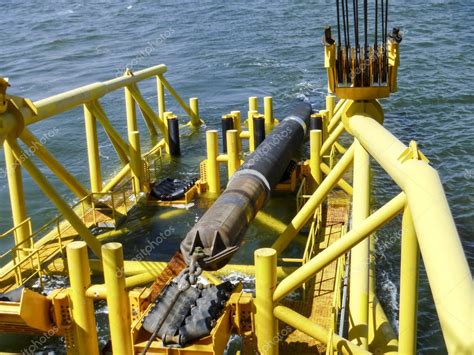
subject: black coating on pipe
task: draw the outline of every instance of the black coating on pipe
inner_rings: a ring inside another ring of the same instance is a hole
[[[265,122],[263,117],[256,117],[255,120],[255,126],[254,124],[255,130],[255,146],[258,147],[265,139]]]
[[[168,131],[169,143],[170,155],[173,156],[180,156],[180,148],[179,127],[179,122],[177,118],[172,118],[174,119],[168,119]]]
[[[231,117],[223,117],[221,121],[222,133],[222,143],[223,141],[222,147],[223,153],[227,153],[227,131],[233,129],[233,121]]]
[[[322,130],[322,118],[319,116],[315,116],[317,117],[311,117],[310,120],[310,129],[313,130]]]
[[[278,124],[268,136],[248,158],[231,180],[226,189],[189,232],[181,243],[180,249],[185,261],[189,264],[192,252],[197,246],[202,247],[207,257],[200,261],[201,267],[205,270],[217,270],[225,266],[230,260],[234,253],[238,250],[249,225],[268,199],[270,194],[269,188],[273,189],[282,177],[296,149],[304,142],[305,132],[309,126],[311,107],[308,103],[301,102],[296,105],[288,116]]]

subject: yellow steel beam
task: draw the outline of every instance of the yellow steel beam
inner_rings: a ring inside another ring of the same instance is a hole
[[[156,76],[157,87],[157,91],[158,111],[158,115],[162,122],[164,121],[164,113],[166,112],[166,108],[165,93],[163,82],[159,76]]]
[[[74,343],[76,347],[74,353],[81,354],[99,354],[96,326],[93,301],[87,298],[85,292],[91,283],[86,243],[82,241],[75,241],[67,245],[67,257],[69,269],[69,278],[71,287],[70,296],[72,303],[71,307],[72,313],[72,323],[76,340]]]
[[[341,178],[340,178],[337,183],[338,186],[344,191],[348,194],[351,195],[353,194],[353,188],[345,179]],[[332,170],[331,169],[327,164],[321,162],[320,167],[321,170],[326,176],[330,174]]]
[[[256,276],[255,277],[255,288],[256,294],[254,303],[255,307],[255,333],[257,340],[257,347],[260,354],[278,355],[279,351],[278,341],[274,341],[274,337],[278,338],[278,323],[273,314],[273,310],[274,306],[272,301],[273,297],[273,292],[276,286],[277,280],[276,276],[277,258],[277,254],[274,249],[266,248],[258,249],[254,252]]]
[[[324,179],[320,185],[301,209],[292,220],[285,230],[272,245],[272,248],[276,249],[279,254],[284,250],[304,226],[312,217],[316,209],[327,195],[340,179],[353,160],[354,149],[352,145],[339,161],[328,176]]]
[[[268,96],[264,97],[264,109],[265,129],[267,136],[271,131],[275,123],[274,121],[273,108],[273,100],[271,96]]]
[[[326,345],[328,338],[328,330],[306,318],[300,314],[289,308],[278,304],[273,310],[273,314],[280,320],[294,328],[299,330]],[[346,354],[371,354],[371,353],[352,343],[346,339],[335,334],[332,334],[332,346],[337,350]]]
[[[321,157],[322,156],[328,151],[337,140],[342,133],[344,132],[344,125],[341,121],[332,133],[331,131],[330,135],[329,135],[322,145],[320,153]]]
[[[228,166],[228,178],[230,179],[235,172],[240,166],[240,153],[238,145],[238,130],[228,130],[226,133],[227,150],[228,162],[227,160]]]
[[[418,279],[419,249],[410,209],[406,207],[403,214],[402,225],[401,248],[400,285],[399,318],[399,352],[403,354],[416,354],[417,322]]]
[[[22,165],[36,183],[45,194],[58,209],[65,218],[82,238],[84,239],[95,255],[99,257],[101,256],[100,243],[93,235],[67,203],[66,203],[56,191],[47,179],[34,164],[31,159],[23,159]],[[16,141],[9,140],[9,144],[16,159],[19,160],[22,156],[26,156],[19,146]]]
[[[316,187],[320,185],[322,181],[321,164],[321,157],[320,153],[322,142],[322,130],[310,130],[310,166],[312,181],[313,182],[312,191],[316,190]]]
[[[406,197],[404,193],[401,193],[394,198],[378,210],[372,214],[357,227],[349,231],[343,238],[339,239],[314,257],[308,262],[302,266],[279,284],[276,289],[274,295],[274,301],[277,302],[312,277],[326,266],[363,240],[376,230],[396,216],[404,207],[406,203]]]
[[[97,128],[96,119],[92,113],[89,109],[87,105],[83,105],[85,122],[86,137],[88,154],[89,170],[91,189],[92,192],[100,192],[102,189],[102,181],[100,160],[99,153],[99,147],[97,133]]]
[[[472,314],[470,309],[473,295],[472,277],[441,182],[437,173],[426,161],[412,159],[406,160],[400,159],[409,148],[403,144],[374,119],[366,114],[357,114],[348,118],[347,123],[350,131],[371,155],[406,193],[408,198],[408,202],[412,215],[418,242],[433,296],[446,344],[449,352],[467,352],[472,346],[472,335],[470,331],[472,323]],[[449,264],[439,263],[439,259],[450,260]]]
[[[217,161],[218,151],[218,134],[217,130],[209,130],[206,132],[207,154],[207,165],[206,163],[207,171],[207,179],[209,188],[209,192],[214,193],[220,193],[220,181],[219,166]]]
[[[130,171],[131,167],[130,168],[130,164],[126,164],[102,189],[101,192],[102,193],[110,192]]]
[[[157,132],[154,124],[158,124],[157,125],[164,136],[164,125],[160,118],[156,114],[151,108],[143,97],[137,85],[135,84],[128,87],[129,90],[132,95],[133,99],[136,101],[144,119],[148,129],[151,136],[156,136]]]
[[[5,164],[7,173],[10,201],[14,227],[18,227],[14,233],[15,245],[27,248],[31,248],[32,244],[29,227],[27,223],[23,223],[27,218],[27,213],[24,194],[21,166],[22,162],[18,157],[22,157],[28,159],[28,157],[20,154],[16,158],[13,149],[15,148],[10,145],[13,140],[6,139],[3,144],[5,157]],[[28,255],[27,252],[20,251],[18,255],[20,258]]]
[[[247,121],[249,134],[249,152],[253,152],[256,148],[255,143],[255,121],[254,117],[258,114],[258,110],[251,110],[249,111],[248,112],[248,117]]]
[[[66,186],[78,197],[81,199],[87,196],[89,193],[85,187],[60,164],[56,159],[28,129],[26,126],[20,135],[20,138],[29,148],[55,175]]]
[[[368,349],[368,313],[369,291],[369,237],[357,244],[351,251],[350,266],[349,321],[349,328],[348,339],[357,344],[364,349]],[[352,228],[357,228],[369,216],[370,210],[370,159],[368,154],[356,139],[354,143],[355,147],[353,175],[353,185],[352,222]]]

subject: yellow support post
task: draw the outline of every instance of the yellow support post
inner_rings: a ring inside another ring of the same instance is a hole
[[[258,98],[254,96],[253,97],[249,97],[249,111],[257,111],[258,114]]]
[[[29,130],[26,126],[20,135],[20,139],[29,147],[30,151],[34,151],[35,155],[53,172],[58,179],[74,193],[77,197],[81,199],[87,196],[89,193],[85,187],[60,164],[56,159]]]
[[[345,253],[376,230],[396,216],[405,207],[407,199],[405,193],[401,193],[367,218],[356,228],[351,230],[339,239],[311,259],[305,264],[291,274],[291,275],[280,282],[275,290],[273,297],[274,302],[278,302],[292,291],[300,286],[333,261]]]
[[[133,180],[134,189],[136,194],[146,190],[143,179],[143,163],[141,157],[140,139],[138,130],[129,132],[130,154],[131,160],[130,165],[131,169],[131,173]]]
[[[78,216],[60,196],[46,178],[34,164],[31,159],[24,159],[22,165],[39,187],[57,208],[64,217],[84,240],[96,256],[101,257],[100,243],[84,224]],[[9,144],[17,161],[26,155],[15,141],[11,140]]]
[[[189,106],[192,113],[191,120],[191,125],[196,127],[202,124],[199,113],[199,103],[198,98],[194,97],[189,99]]]
[[[239,139],[237,130],[228,130],[226,133],[227,150],[228,162],[227,160],[228,168],[228,178],[230,179],[235,172],[240,166],[240,152],[238,148],[238,141]]]
[[[335,98],[337,98],[333,95],[327,95],[326,98],[326,110],[328,113],[328,114],[327,120],[329,124],[333,118],[335,111]]]
[[[325,137],[321,149],[321,156],[322,156],[331,148],[333,144],[335,144],[337,140],[344,131],[345,130],[344,125],[341,121],[334,131],[330,133],[330,135]],[[323,120],[323,132],[324,130],[324,118]],[[323,138],[324,136],[324,131],[323,133]]]
[[[406,207],[403,214],[402,225],[401,248],[400,288],[399,327],[399,352],[402,354],[416,354],[416,349],[417,321],[418,279],[419,249],[415,231],[411,214],[409,207]]]
[[[273,101],[271,96],[268,96],[264,97],[264,108],[265,128],[266,134],[270,133],[274,125],[273,106]]]
[[[88,153],[89,171],[90,180],[91,188],[91,192],[95,193],[102,191],[102,185],[101,168],[99,154],[99,148],[97,134],[96,119],[92,113],[89,109],[87,105],[83,105],[84,112],[86,135]]]
[[[311,175],[313,179],[314,184],[312,190],[315,191],[316,187],[320,185],[322,180],[321,167],[320,168],[321,162],[321,157],[320,153],[322,138],[322,130],[310,130],[310,165]]]
[[[67,257],[71,290],[70,291],[70,297],[72,304],[72,314],[75,339],[74,343],[76,348],[72,352],[79,354],[99,354],[99,349],[98,344],[95,318],[93,300],[86,296],[86,291],[91,285],[90,270],[89,266],[87,246],[85,242],[81,241],[74,241],[67,245]]]
[[[278,355],[279,351],[278,336],[278,324],[277,320],[273,315],[273,310],[274,306],[272,301],[274,292],[277,282],[277,254],[274,249],[266,248],[256,249],[254,254],[255,260],[255,288],[256,292],[255,303],[255,333],[257,340],[258,353],[268,355]]]
[[[208,182],[209,192],[214,193],[220,193],[220,182],[219,165],[217,161],[218,151],[218,130],[208,130],[206,133],[207,157],[207,161],[206,165],[207,169],[207,178]]]
[[[166,111],[165,94],[164,90],[164,86],[160,76],[156,76],[157,85],[157,89],[158,109],[158,114],[160,119],[164,122],[165,119],[164,114]]]
[[[238,135],[238,151],[241,152],[242,150],[242,145],[241,134],[242,130],[241,121],[241,115],[240,111],[231,111],[231,114],[233,118],[233,126],[236,131],[237,129]]]
[[[369,238],[366,238],[353,248],[351,252],[350,273],[349,319],[349,328],[348,339],[357,344],[364,349],[368,349],[368,313],[369,291]],[[355,147],[354,158],[353,181],[352,227],[356,228],[362,224],[365,219],[369,216],[370,210],[370,159],[368,154],[356,139],[354,142]]]
[[[323,148],[324,146],[324,145],[329,136],[329,130],[328,132],[329,122],[329,118],[328,120],[329,114],[327,110],[322,110],[318,113],[320,113],[322,120],[322,128],[323,134],[322,132],[323,142]],[[322,153],[323,155],[323,150]]]
[[[289,244],[313,215],[315,210],[321,203],[325,197],[340,179],[346,170],[352,162],[354,154],[354,146],[351,146],[335,166],[331,172],[327,176],[305,204],[292,220],[285,230],[277,239],[272,246],[280,254]]]
[[[249,140],[249,152],[253,152],[255,149],[255,127],[254,116],[258,114],[258,110],[251,110],[249,111],[248,112],[248,120]]]
[[[109,312],[109,322],[113,354],[133,354],[131,334],[130,332],[131,322],[130,308],[128,296],[126,291],[124,266],[122,245],[119,243],[109,243],[102,246],[103,264],[104,277],[107,294],[107,304]]]
[[[32,242],[30,239],[30,231],[27,223],[23,223],[27,218],[27,214],[24,193],[21,168],[21,162],[14,156],[14,152],[7,138],[3,143],[5,158],[5,165],[7,173],[9,192],[13,221],[14,227],[19,226],[14,234],[15,240],[15,246],[20,246],[24,248],[28,248],[32,247]],[[21,251],[17,254],[20,259],[27,256],[29,252]],[[27,160],[29,158],[25,156]]]

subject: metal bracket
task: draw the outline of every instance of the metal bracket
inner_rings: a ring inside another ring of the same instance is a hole
[[[424,161],[428,163],[429,161],[423,153],[418,149],[417,142],[413,140],[411,140],[408,147],[399,157],[398,160],[402,163],[406,162],[408,160],[413,160],[411,159]]]

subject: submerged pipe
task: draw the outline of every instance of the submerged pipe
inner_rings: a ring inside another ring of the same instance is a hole
[[[201,267],[205,270],[218,270],[227,264],[233,255],[239,248],[246,231],[258,212],[269,198],[271,190],[276,186],[287,167],[295,150],[303,143],[309,124],[311,109],[310,104],[301,102],[294,107],[291,114],[281,121],[251,155],[234,175],[229,182],[226,189],[189,232],[181,243],[180,250],[187,264],[191,262],[191,255],[196,247],[202,247],[206,256],[200,260]]]

